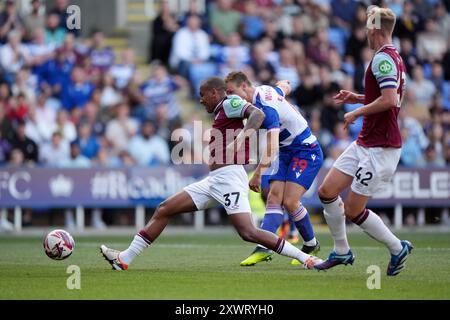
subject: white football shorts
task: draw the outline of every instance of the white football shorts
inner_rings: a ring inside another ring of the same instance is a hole
[[[394,174],[400,159],[401,148],[383,148],[379,147],[371,148],[366,148],[359,145],[354,141],[334,163],[334,167],[344,173],[353,177],[353,181],[351,187],[352,191],[361,195],[371,197],[378,192],[384,189],[392,178]]]
[[[247,173],[242,165],[229,165],[210,172],[208,177],[198,182],[191,184],[183,189],[190,195],[198,210],[203,210],[214,206],[219,203],[223,205],[228,214],[245,213],[251,213],[251,210],[248,195],[249,190]]]

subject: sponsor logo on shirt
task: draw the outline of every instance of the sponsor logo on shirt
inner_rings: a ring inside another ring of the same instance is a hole
[[[391,63],[388,60],[384,60],[380,62],[378,67],[379,71],[383,74],[388,74],[392,71],[393,67]]]

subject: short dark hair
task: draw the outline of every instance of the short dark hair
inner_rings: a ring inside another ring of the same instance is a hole
[[[246,74],[241,71],[233,71],[227,75],[225,79],[225,83],[231,82],[236,84],[238,86],[245,82],[246,83],[249,85],[251,85],[251,83],[248,78]]]
[[[211,77],[203,82],[200,89],[204,91],[204,90],[208,90],[215,89],[219,91],[226,91],[226,85],[224,81],[224,80],[219,77]]]

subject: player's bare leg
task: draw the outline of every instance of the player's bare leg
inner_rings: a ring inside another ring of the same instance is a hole
[[[126,270],[131,262],[157,239],[169,222],[172,217],[179,214],[196,211],[197,209],[190,195],[186,191],[181,191],[160,204],[150,220],[144,228],[136,235],[128,248],[122,252],[108,248],[102,244],[101,251],[106,260],[111,264],[114,269],[119,270]]]
[[[277,229],[283,224],[283,210],[282,205],[285,182],[279,181],[271,181],[266,203],[266,212],[262,222],[260,228],[269,232],[276,234]],[[272,260],[273,251],[261,243],[254,249],[253,253],[239,264],[242,266],[252,266],[259,262]]]
[[[328,173],[318,190],[318,194],[324,209],[324,216],[333,238],[334,242],[334,251],[339,255],[347,254],[350,249],[347,240],[345,219],[344,204],[340,196],[340,193],[350,186],[353,180],[353,177],[344,173],[333,167]]]
[[[374,239],[384,244],[389,250],[391,254],[391,260],[388,267],[387,274],[391,276],[397,275],[403,268],[406,260],[413,247],[408,241],[402,241],[395,236],[378,215],[371,210],[366,208],[367,203],[370,198],[350,191],[344,205],[346,217],[363,229],[364,232]]]
[[[312,269],[315,265],[321,262],[321,260],[303,252],[288,242],[272,233],[255,227],[250,213],[238,213],[230,215],[230,219],[235,228],[243,240],[248,242],[260,244],[282,255],[296,259],[303,263],[308,269]]]

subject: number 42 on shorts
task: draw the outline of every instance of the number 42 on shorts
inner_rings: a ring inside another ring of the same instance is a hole
[[[367,182],[370,181],[373,177],[373,176],[372,172],[368,172],[370,171],[365,172],[365,176],[363,178],[361,172],[364,169],[361,167],[359,167],[355,175],[357,181],[363,185],[366,186],[368,186]]]

